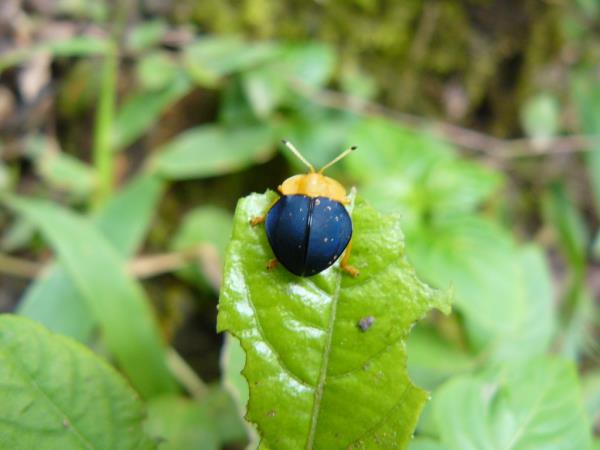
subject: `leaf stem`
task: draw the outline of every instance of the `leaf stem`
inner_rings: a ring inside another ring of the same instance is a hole
[[[175,349],[169,348],[167,351],[167,364],[172,374],[177,380],[195,400],[201,400],[208,394],[208,388],[204,381],[202,380],[188,364]]]
[[[111,143],[112,129],[115,111],[116,92],[118,72],[118,50],[115,42],[110,40],[104,59],[99,100],[96,114],[93,147],[93,161],[97,176],[98,185],[93,200],[92,207],[96,209],[106,202],[112,193],[114,182],[114,156]]]

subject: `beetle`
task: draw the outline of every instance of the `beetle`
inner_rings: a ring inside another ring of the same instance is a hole
[[[317,171],[290,142],[283,140],[283,144],[308,167],[309,172],[305,174],[295,175],[285,180],[278,188],[279,198],[273,201],[266,214],[250,219],[252,227],[264,222],[268,241],[275,256],[267,265],[267,269],[273,269],[279,262],[290,272],[298,276],[309,277],[320,273],[335,263],[343,253],[340,268],[353,277],[359,276],[359,270],[348,264],[352,245],[352,220],[345,206],[350,203],[344,187],[337,181],[322,174],[325,170],[355,150],[355,146],[349,148]]]

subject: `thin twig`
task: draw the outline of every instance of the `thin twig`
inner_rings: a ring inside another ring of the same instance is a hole
[[[43,268],[43,265],[38,263],[6,255],[0,254],[0,273],[19,278],[24,278],[29,279],[37,277]]]
[[[509,139],[502,139],[481,132],[440,121],[428,119],[412,114],[397,111],[379,104],[332,90],[311,88],[298,80],[291,80],[292,87],[299,93],[317,104],[369,117],[380,117],[400,123],[406,127],[421,131],[426,130],[446,141],[464,149],[485,153],[490,159],[501,160],[529,157],[570,154],[589,151],[600,145],[600,135],[575,135],[559,136],[546,139],[527,138]]]
[[[211,285],[215,290],[219,290],[222,273],[220,257],[215,247],[209,244],[203,244],[177,252],[172,252],[153,255],[143,255],[128,262],[128,269],[130,274],[139,279],[144,279],[175,271],[195,260],[198,262]],[[45,268],[46,264],[31,261],[6,255],[0,254],[0,273],[16,277],[29,279],[36,278]]]
[[[167,364],[171,372],[179,382],[195,400],[201,400],[208,394],[208,387],[204,382],[188,364],[180,354],[174,348],[168,348],[166,358]]]
[[[129,264],[129,270],[131,274],[140,279],[148,278],[163,274],[172,272],[181,268],[192,261],[196,260],[212,287],[217,291],[220,287],[222,273],[221,266],[221,259],[215,247],[209,244],[200,244],[200,245],[176,252],[172,252],[153,255],[146,255],[132,260]]]

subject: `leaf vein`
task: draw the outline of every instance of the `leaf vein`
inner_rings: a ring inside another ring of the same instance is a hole
[[[68,420],[70,426],[68,429],[72,431],[75,436],[89,449],[95,449],[95,447],[75,425],[74,421],[64,412],[61,409],[43,389],[39,385],[22,366],[17,359],[7,352],[5,354],[7,358],[18,371],[22,374],[24,379],[28,381],[29,385],[36,391],[40,393],[41,397],[45,399],[50,406],[60,418]]]
[[[280,354],[269,340],[267,337],[262,325],[258,312],[252,298],[251,289],[244,289],[247,293],[246,297],[254,315],[258,332],[264,342],[272,352],[280,366],[290,377],[300,384],[312,390],[314,387],[308,382],[302,379],[299,375],[295,374],[283,359]],[[244,269],[244,273],[243,280],[248,279]]]
[[[364,439],[373,435],[392,414],[401,406],[404,399],[409,392],[410,382],[406,386],[399,397],[397,402],[383,415],[380,421],[376,423],[373,427],[367,430],[361,435],[349,444],[348,448],[350,448],[355,444]]]

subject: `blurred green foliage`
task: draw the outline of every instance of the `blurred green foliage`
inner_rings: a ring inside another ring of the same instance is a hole
[[[54,13],[81,25],[81,29],[50,38],[34,35],[27,45],[11,44],[0,56],[0,101],[0,109],[13,107],[0,123],[0,274],[0,296],[18,299],[3,307],[93,348],[95,356],[70,340],[51,334],[24,318],[3,317],[0,326],[0,359],[25,358],[0,370],[0,386],[22,383],[29,371],[41,380],[37,394],[61,403],[61,414],[81,418],[80,431],[99,448],[118,448],[109,442],[125,443],[120,420],[105,429],[105,409],[86,407],[74,393],[95,394],[76,376],[78,369],[107,389],[107,403],[133,422],[143,448],[189,448],[256,447],[258,438],[250,422],[241,423],[249,390],[240,374],[246,356],[235,339],[214,339],[216,296],[236,198],[272,187],[305,168],[277,144],[282,137],[290,140],[318,167],[352,144],[360,149],[329,172],[347,186],[353,185],[376,209],[399,216],[409,258],[420,277],[436,287],[454,290],[453,315],[432,315],[413,330],[408,341],[408,369],[415,384],[431,391],[433,400],[424,411],[410,450],[499,449],[586,450],[599,447],[592,432],[599,419],[597,269],[600,200],[599,95],[597,28],[600,8],[595,0],[572,2],[408,2],[388,4],[366,0],[349,2],[185,1],[176,4],[169,19],[137,20],[111,27],[114,12],[101,2],[92,8],[80,1],[61,2]],[[480,127],[502,136],[526,136],[528,147],[513,159],[503,159],[502,148],[482,149],[478,157],[469,157],[431,120],[393,114],[394,108]],[[8,388],[1,388],[10,404],[6,418],[21,436],[0,448],[23,449],[36,440],[41,413]],[[585,133],[584,155],[550,154],[561,139],[568,140]],[[33,276],[27,261],[47,262],[49,253],[56,257],[25,287],[14,289],[11,275]],[[74,430],[59,417],[49,425],[67,449]],[[58,359],[25,360],[43,341]],[[43,68],[36,100],[27,99],[36,65]],[[112,363],[138,393],[134,394],[102,360]],[[149,415],[141,435],[141,395]],[[219,377],[216,367],[215,353],[223,352]],[[201,339],[189,329],[209,329]],[[391,108],[373,108],[373,98]],[[110,444],[95,443],[99,432]],[[91,20],[101,31],[84,28]]]

